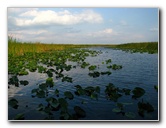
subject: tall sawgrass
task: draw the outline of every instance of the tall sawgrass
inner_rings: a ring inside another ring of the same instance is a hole
[[[38,42],[33,43],[29,42],[21,42],[10,36],[9,38],[8,36],[8,54],[14,56],[24,55],[24,54],[29,52],[34,53],[44,52],[56,50],[62,50],[70,48],[75,48],[86,47],[85,45],[81,45],[65,44],[45,44]]]

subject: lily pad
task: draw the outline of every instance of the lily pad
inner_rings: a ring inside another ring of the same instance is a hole
[[[29,84],[30,83],[26,80],[21,80],[20,83],[21,84],[25,86]]]
[[[49,70],[45,73],[47,73],[48,77],[53,77],[53,73]]]
[[[59,90],[57,88],[55,91],[55,95],[58,96],[59,96]]]
[[[50,77],[46,79],[46,85],[50,87],[53,87],[54,85],[53,78]]]
[[[39,104],[37,108],[37,111],[41,111],[45,109],[44,108],[43,104]]]
[[[135,87],[133,91],[132,91],[134,95],[131,97],[135,98],[139,98],[145,94],[145,90],[144,89],[139,87]]]
[[[58,100],[52,97],[48,98],[46,100],[52,107],[56,109],[57,108],[58,108],[60,104],[59,104]]]
[[[113,74],[109,71],[105,71],[107,72],[101,72],[101,75],[106,75],[107,74],[108,75]]]
[[[90,65],[89,63],[85,62],[84,61],[81,65],[81,68],[84,68]]]
[[[68,76],[62,78],[62,82],[64,82],[64,81],[72,83],[73,82],[71,77],[66,77]]]
[[[70,91],[65,91],[67,92],[64,92],[65,97],[71,100],[72,98],[73,100],[74,96]]]
[[[158,86],[156,85],[155,84],[154,88],[158,93]]]
[[[131,118],[135,118],[136,117],[135,113],[131,112],[126,112],[125,115],[126,117]]]
[[[67,101],[63,98],[59,98],[58,100],[60,104],[61,108],[65,109],[66,110],[68,105]]]
[[[14,118],[14,120],[24,120],[24,114],[20,113],[21,114],[17,114]]]
[[[88,75],[94,78],[101,76],[100,75],[100,74],[97,70],[96,72],[90,73]]]
[[[14,99],[10,99],[8,102],[8,103],[12,108],[17,109],[18,107],[18,101],[17,100],[13,98]]]
[[[39,88],[42,90],[47,90],[47,85],[44,83],[43,83],[39,85]]]
[[[106,64],[113,62],[111,61],[113,60],[110,59],[106,60]]]
[[[38,92],[37,90],[36,96],[39,98],[45,98],[46,96],[46,95],[45,91],[41,90],[39,90]]]
[[[98,67],[96,65],[92,65],[87,69],[92,70],[94,70]]]
[[[119,108],[113,108],[112,111],[117,113],[122,111],[121,110],[120,108]]]
[[[83,109],[78,106],[75,106],[74,109],[76,113],[79,117],[86,117],[86,113]]]
[[[121,69],[122,67],[122,65],[113,64],[111,67],[113,70]]]
[[[22,70],[17,74],[21,76],[24,75],[28,75],[29,74],[28,71],[24,70]]]

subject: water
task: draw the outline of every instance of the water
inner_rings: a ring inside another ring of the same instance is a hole
[[[59,97],[64,97],[64,92],[68,90],[74,94],[74,100],[68,100],[69,106],[69,112],[74,113],[73,107],[76,105],[82,107],[86,112],[86,117],[80,120],[134,120],[132,119],[121,114],[118,114],[112,111],[113,108],[117,108],[116,103],[106,98],[105,90],[108,83],[113,83],[116,87],[123,88],[127,88],[132,90],[136,87],[141,87],[146,91],[145,95],[138,99],[132,99],[131,96],[123,96],[118,99],[118,103],[127,103],[129,104],[124,106],[125,112],[130,112],[135,113],[135,120],[158,120],[158,92],[154,89],[154,85],[158,85],[158,54],[136,53],[127,53],[123,51],[119,50],[115,50],[106,48],[90,48],[93,50],[102,51],[102,54],[95,57],[87,57],[85,61],[90,63],[92,65],[97,65],[98,67],[96,70],[100,72],[103,71],[108,71],[106,63],[102,64],[106,60],[111,59],[113,64],[118,64],[123,66],[123,68],[119,70],[109,70],[113,73],[110,75],[102,75],[96,78],[91,77],[88,75],[89,71],[88,68],[84,69],[77,67],[75,70],[74,68],[67,72],[64,71],[63,73],[73,78],[73,83],[62,82],[54,77],[54,82],[56,86],[52,89],[49,90],[49,94],[53,96],[53,90],[56,89],[60,90]],[[11,86],[8,90],[8,95],[9,99],[13,97],[19,101],[19,105],[18,109],[14,109],[9,106],[8,112],[9,116],[9,120],[13,119],[16,114],[20,113],[24,113],[26,120],[40,120],[45,119],[46,115],[37,111],[36,108],[41,103],[46,104],[45,98],[31,98],[31,90],[38,87],[38,84],[45,82],[48,74],[40,74],[36,72],[28,74],[30,75],[26,76],[19,76],[19,80],[29,80],[29,85],[25,86],[21,85],[18,87]],[[80,84],[83,88],[89,86],[100,86],[100,94],[97,101],[87,96],[76,96],[73,92],[77,90],[74,86]],[[137,103],[143,99],[145,102],[149,102],[154,108],[154,112],[146,113],[145,117],[141,117],[138,113]],[[55,120],[59,120],[58,111],[54,113]],[[75,63],[71,62],[67,62],[67,64],[78,65]],[[80,103],[83,101],[86,103],[84,104]]]

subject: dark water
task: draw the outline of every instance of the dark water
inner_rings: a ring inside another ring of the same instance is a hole
[[[158,92],[154,89],[154,85],[158,85],[158,54],[136,53],[131,54],[120,50],[116,50],[104,48],[90,48],[93,50],[102,51],[102,54],[95,57],[89,57],[85,60],[92,65],[99,65],[97,71],[108,71],[106,64],[102,64],[105,60],[112,59],[112,64],[118,64],[123,66],[123,68],[119,70],[109,70],[113,73],[110,75],[103,75],[97,78],[90,77],[88,74],[89,72],[88,68],[82,70],[80,67],[74,68],[69,71],[63,73],[73,78],[73,83],[63,82],[59,79],[57,80],[54,76],[55,87],[54,89],[60,90],[60,97],[64,97],[64,91],[68,90],[74,93],[75,89],[74,85],[80,84],[82,87],[93,86],[99,86],[101,90],[99,95],[98,100],[91,99],[90,97],[84,96],[79,96],[73,95],[75,96],[73,100],[68,100],[69,106],[69,112],[74,113],[73,106],[78,105],[86,111],[86,117],[80,120],[130,120],[132,119],[127,117],[120,114],[118,114],[112,111],[113,108],[117,108],[116,103],[106,98],[105,90],[108,83],[113,83],[116,87],[123,88],[127,88],[132,90],[136,87],[141,87],[147,92],[141,98],[137,99],[132,99],[131,96],[123,96],[118,99],[118,103],[128,103],[124,107],[125,111],[135,113],[136,117],[135,116],[134,120],[158,120]],[[47,78],[47,74],[40,74],[36,72],[35,73],[31,73],[27,76],[20,76],[18,80],[28,80],[30,85],[17,87],[11,86],[8,90],[8,97],[11,98],[13,97],[18,100],[19,104],[18,109],[14,109],[10,107],[8,110],[9,120],[13,119],[16,114],[20,113],[24,113],[26,120],[39,120],[43,119],[47,116],[41,113],[36,110],[37,106],[41,103],[46,104],[45,98],[36,98],[38,97],[32,98],[31,95],[31,89],[37,88],[38,84],[45,82],[46,78]],[[141,117],[138,113],[137,103],[143,99],[145,102],[149,102],[154,108],[154,112],[152,112],[145,114],[145,117]],[[55,120],[59,120],[59,112],[54,112]],[[53,94],[53,90],[49,89],[50,95]],[[69,64],[75,64],[77,63],[66,62]],[[81,101],[85,101],[85,104],[82,104]]]

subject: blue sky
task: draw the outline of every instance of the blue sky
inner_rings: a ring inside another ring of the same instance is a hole
[[[114,44],[136,42],[147,42],[158,41],[158,33],[159,29],[158,24],[158,8],[8,8],[8,35],[12,36],[22,41],[34,42],[51,43],[67,43],[78,44]]]

